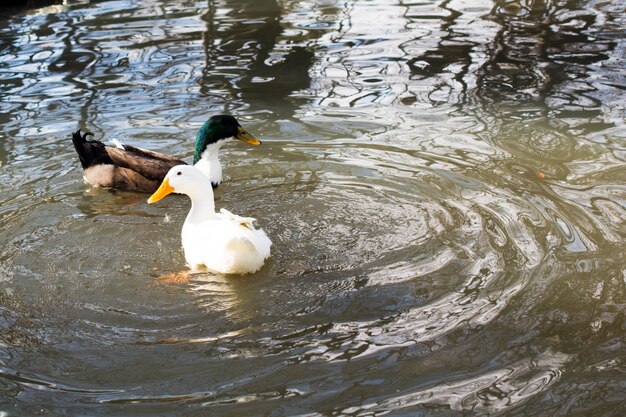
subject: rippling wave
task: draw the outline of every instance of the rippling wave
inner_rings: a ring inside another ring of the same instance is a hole
[[[178,2],[116,0],[14,12],[0,23],[0,415],[334,415],[623,415],[625,280],[623,261],[626,217],[623,40],[624,10],[616,4],[591,0],[567,2],[507,1],[397,3],[385,0],[337,2],[251,1]],[[189,159],[194,132],[211,113],[231,112],[264,141],[263,147],[224,146],[225,183],[216,191],[217,206],[256,217],[274,242],[272,259],[254,276],[235,277],[196,273],[184,284],[169,283],[162,277],[185,269],[179,233],[189,202],[181,196],[148,208],[143,195],[86,188],[68,134],[77,128]]]

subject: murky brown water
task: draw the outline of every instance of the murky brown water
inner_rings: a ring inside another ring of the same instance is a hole
[[[0,416],[114,416],[392,415],[623,416],[626,412],[626,268],[624,262],[626,226],[625,13],[619,1],[520,2],[464,1],[425,2],[365,1],[127,1],[85,2],[6,15],[0,24]],[[211,114],[229,112],[265,141],[263,147],[227,146],[223,155],[226,183],[217,190],[217,206],[257,217],[274,242],[272,259],[260,272],[248,277],[195,276],[187,285],[158,284],[158,276],[180,270],[185,263],[178,237],[189,202],[175,197],[149,208],[144,195],[88,189],[69,136],[78,128],[189,159],[196,130]]]

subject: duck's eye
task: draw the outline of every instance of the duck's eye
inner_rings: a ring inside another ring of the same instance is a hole
[[[181,175],[183,173],[179,171],[178,173],[177,171],[177,175]]]

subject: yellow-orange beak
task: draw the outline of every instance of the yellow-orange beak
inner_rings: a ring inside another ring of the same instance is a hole
[[[174,188],[169,185],[169,183],[168,178],[165,178],[159,187],[151,196],[148,200],[148,203],[151,204],[156,202],[160,200],[171,193],[174,192]]]
[[[251,145],[260,145],[261,141],[248,133],[240,126],[238,126],[238,132],[235,138],[244,142]]]

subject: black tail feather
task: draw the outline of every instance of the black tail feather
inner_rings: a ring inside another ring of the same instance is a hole
[[[72,141],[80,160],[83,169],[87,169],[89,167],[100,164],[112,164],[113,162],[106,151],[105,145],[98,141],[88,141],[86,137],[94,135],[88,131],[81,135],[80,129],[72,134]]]

